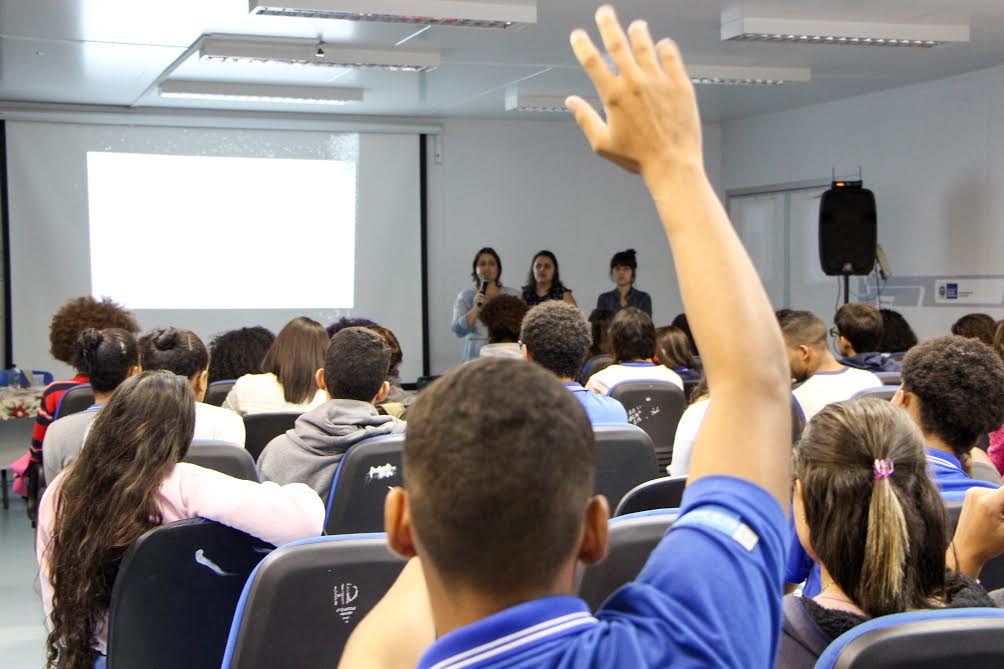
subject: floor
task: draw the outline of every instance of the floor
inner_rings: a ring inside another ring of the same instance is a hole
[[[44,664],[44,645],[46,634],[43,622],[44,618],[38,590],[38,570],[34,553],[34,532],[27,518],[23,501],[15,495],[6,511],[0,508],[0,665],[6,669],[39,669]]]

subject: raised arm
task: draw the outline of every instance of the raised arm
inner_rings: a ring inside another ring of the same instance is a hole
[[[701,129],[694,91],[675,44],[666,38],[654,46],[645,21],[634,21],[625,36],[611,7],[603,6],[595,14],[603,42],[618,71],[615,75],[584,31],[576,30],[570,38],[574,52],[596,87],[606,115],[606,121],[584,100],[574,96],[565,101],[595,152],[643,178],[655,202],[673,254],[683,300],[714,398],[698,435],[689,472],[690,481],[713,474],[733,475],[764,487],[787,509],[789,502],[790,415],[788,363],[780,332],[764,289],[704,171],[701,142]]]

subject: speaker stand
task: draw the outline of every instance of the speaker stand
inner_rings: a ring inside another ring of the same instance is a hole
[[[842,274],[843,284],[843,295],[844,297],[843,302],[845,305],[849,303],[849,284],[850,274],[845,273]]]

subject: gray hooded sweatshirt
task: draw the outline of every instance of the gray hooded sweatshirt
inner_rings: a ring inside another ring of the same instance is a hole
[[[348,448],[367,438],[405,432],[406,423],[391,416],[380,415],[372,404],[358,400],[332,399],[299,417],[292,429],[270,441],[261,454],[257,463],[262,479],[283,485],[294,482],[306,483],[326,502],[337,465]]]

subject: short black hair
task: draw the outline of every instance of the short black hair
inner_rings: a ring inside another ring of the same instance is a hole
[[[889,309],[879,309],[883,320],[883,336],[878,350],[888,353],[906,352],[917,344],[918,340],[916,335],[907,321],[899,312]]]
[[[654,324],[651,318],[643,311],[634,307],[627,307],[618,311],[611,322],[608,331],[608,345],[612,356],[618,362],[642,359],[650,359],[655,355],[656,335]]]
[[[209,367],[209,353],[201,339],[193,331],[168,327],[155,329],[139,338],[140,360],[143,370],[166,370],[189,379]]]
[[[222,380],[235,380],[247,374],[262,374],[262,360],[275,339],[275,335],[264,326],[252,326],[227,331],[213,337],[209,343],[210,361],[208,379],[210,383]]]
[[[883,323],[881,315],[876,307],[867,303],[853,302],[841,306],[835,314],[834,323],[840,336],[848,340],[856,353],[878,352],[883,332]]]
[[[386,379],[391,356],[390,347],[381,335],[365,327],[349,327],[341,330],[332,338],[324,359],[324,379],[328,395],[334,399],[347,399],[371,402]]]
[[[555,374],[560,378],[574,378],[578,373],[591,346],[591,337],[590,326],[578,308],[564,301],[550,300],[539,304],[529,310],[523,320],[520,339],[535,362]]]
[[[87,374],[92,388],[98,392],[109,392],[114,390],[128,378],[129,369],[139,365],[139,355],[137,341],[133,333],[121,328],[107,328],[103,330],[87,329],[78,338],[78,347],[80,351],[81,371]]]
[[[996,322],[990,315],[983,313],[972,313],[963,316],[954,323],[951,327],[951,334],[981,341],[988,346],[992,346],[996,327]]]
[[[634,271],[637,270],[637,260],[636,251],[633,249],[628,249],[623,251],[618,252],[613,255],[610,261],[610,268],[611,270],[618,266],[628,267]]]
[[[827,329],[822,320],[810,312],[797,310],[790,310],[785,313],[778,314],[778,320],[786,346],[795,347],[802,345],[818,348],[826,346]]]
[[[461,365],[426,388],[410,410],[404,449],[404,482],[409,495],[412,519],[430,562],[448,579],[499,596],[551,585],[561,564],[572,555],[582,527],[585,509],[593,491],[596,468],[596,449],[591,425],[580,402],[550,372],[521,360],[484,358]]]
[[[515,342],[519,339],[519,335],[523,319],[529,307],[518,297],[505,294],[500,294],[490,300],[484,305],[479,314],[479,318],[487,327],[489,342],[496,343]]]
[[[935,435],[949,444],[961,459],[966,457],[980,435],[999,429],[1004,420],[1004,408],[1000,400],[1004,395],[1004,363],[992,349],[975,340],[953,335],[934,338],[912,348],[903,359],[902,389],[919,397],[921,405],[921,427],[926,433]]]

